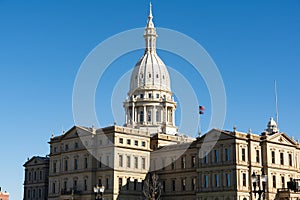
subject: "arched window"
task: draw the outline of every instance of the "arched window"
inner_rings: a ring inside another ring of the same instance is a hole
[[[142,111],[140,111],[140,123],[143,123],[144,121],[144,112]]]
[[[151,115],[152,113],[150,109],[148,112],[148,122],[151,122]]]
[[[160,114],[159,110],[156,110],[156,122],[160,122],[161,121]]]

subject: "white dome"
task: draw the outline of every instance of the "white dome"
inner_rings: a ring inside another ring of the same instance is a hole
[[[277,127],[277,124],[273,118],[271,117],[269,122],[268,123],[268,127]]]
[[[165,64],[163,62],[159,57],[156,52],[156,40],[157,36],[153,21],[152,10],[152,6],[150,3],[150,12],[148,18],[148,22],[146,27],[144,36],[145,40],[145,53],[137,63],[134,69],[131,77],[130,86],[129,97],[136,91],[142,89],[151,90],[151,89],[164,91],[171,92],[170,85],[170,79],[168,71]]]
[[[158,90],[171,91],[170,86],[170,79],[168,71],[164,63],[163,62],[155,52],[146,51],[145,53],[135,66],[135,67],[131,76],[130,87],[130,91],[129,93],[131,94],[138,89],[154,89]]]

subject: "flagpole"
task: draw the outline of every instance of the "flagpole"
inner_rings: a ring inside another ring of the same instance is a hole
[[[201,115],[199,111],[199,117],[198,130],[198,136],[201,137]]]
[[[277,91],[276,80],[274,80],[274,87],[275,97],[276,111],[276,121],[278,127],[278,119],[279,121],[278,112],[278,102]]]

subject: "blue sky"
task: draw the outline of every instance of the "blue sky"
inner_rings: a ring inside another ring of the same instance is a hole
[[[126,30],[145,26],[149,1],[141,0],[118,1],[114,0],[106,1],[53,0],[37,1],[18,1],[0,0],[0,85],[1,97],[0,112],[1,136],[0,145],[1,151],[0,186],[11,193],[11,200],[21,199],[23,194],[23,165],[27,158],[36,155],[46,155],[49,151],[48,141],[52,133],[59,134],[73,125],[72,108],[72,98],[73,84],[80,65],[92,49],[102,41],[113,35]],[[183,33],[191,37],[204,47],[218,67],[223,79],[227,96],[227,113],[224,128],[232,130],[233,125],[237,125],[238,130],[245,131],[252,127],[253,132],[259,133],[263,131],[270,116],[275,116],[275,108],[273,82],[277,80],[279,108],[279,125],[281,130],[296,138],[300,138],[299,129],[299,120],[300,84],[298,83],[300,70],[300,11],[300,1],[296,0],[251,0],[246,1],[230,0],[208,0],[163,1],[153,0],[154,23],[158,27],[169,28]],[[210,118],[210,101],[206,86],[200,76],[195,75],[187,62],[169,52],[159,51],[160,56],[166,64],[180,71],[191,83],[197,94],[198,101],[207,107],[202,127],[205,131]],[[107,85],[115,83],[122,74],[131,69],[143,52],[136,51],[121,57],[112,64],[103,80]],[[99,112],[110,100],[110,87],[106,87],[106,94],[96,93],[96,107]],[[101,119],[105,126],[113,123],[112,115],[108,113],[106,118]]]

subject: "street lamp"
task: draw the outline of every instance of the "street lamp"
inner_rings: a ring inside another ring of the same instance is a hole
[[[94,188],[95,198],[95,200],[104,200],[103,195],[105,188],[104,186],[99,187],[97,184]]]
[[[262,195],[263,195],[263,199],[265,199],[266,188],[267,178],[267,174],[266,176],[263,170],[261,177],[260,175],[256,175],[254,171],[251,177],[252,180],[254,197],[256,197],[256,194],[258,194],[258,200],[261,200]],[[260,180],[262,183],[262,190],[261,187]],[[258,185],[258,191],[256,188]]]

